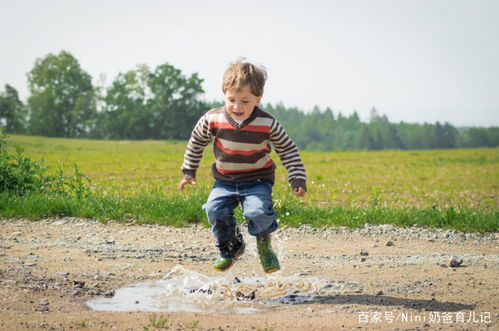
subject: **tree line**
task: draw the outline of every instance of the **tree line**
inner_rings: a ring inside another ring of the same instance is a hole
[[[159,65],[153,69],[146,65],[139,65],[134,69],[118,74],[109,86],[94,86],[90,75],[82,69],[77,59],[67,51],[62,51],[58,54],[49,54],[37,60],[28,75],[28,89],[30,94],[25,103],[21,101],[15,88],[7,84],[0,93],[0,124],[4,132],[54,137],[112,139],[188,139],[195,123],[204,112],[223,103],[218,101],[207,102],[200,99],[204,92],[202,87],[203,79],[196,73],[189,76],[167,63]],[[323,110],[316,107],[309,113],[294,107],[285,107],[281,102],[275,105],[268,103],[262,107],[278,119],[301,149],[325,151],[338,150],[426,149],[442,148],[499,147],[499,127],[458,129],[448,123],[423,124],[403,123],[392,123],[373,107],[369,122],[362,122],[356,112],[348,116],[327,108]]]
[[[290,135],[301,149],[322,151],[341,150],[372,150],[395,149],[440,149],[486,147],[499,147],[499,127],[458,129],[449,123],[419,124],[401,122],[392,124],[385,115],[380,115],[376,108],[371,109],[369,122],[362,122],[356,112],[346,117],[341,112],[335,113],[329,108],[322,110],[318,107],[314,108],[312,112],[306,113],[296,108],[287,108],[280,104],[275,105],[267,104],[266,109],[279,119]]]

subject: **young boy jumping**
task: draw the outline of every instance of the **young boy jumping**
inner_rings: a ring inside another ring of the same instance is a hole
[[[280,267],[278,259],[271,246],[270,235],[278,226],[272,200],[272,189],[275,179],[275,164],[270,157],[271,143],[288,172],[288,181],[295,193],[302,197],[306,192],[306,173],[296,146],[278,122],[269,114],[259,108],[267,76],[265,69],[239,59],[224,72],[222,88],[225,98],[225,106],[210,110],[201,117],[193,130],[186,149],[182,166],[183,178],[178,185],[180,191],[188,184],[195,184],[196,171],[202,158],[204,148],[214,139],[214,148],[215,162],[212,166],[212,171],[215,181],[207,201],[203,206],[211,226],[221,256],[212,265],[219,271],[227,270],[244,251],[245,245],[234,216],[234,210],[241,202],[244,217],[248,220],[248,228],[249,234],[256,237],[258,252],[263,269],[267,273],[278,271]]]

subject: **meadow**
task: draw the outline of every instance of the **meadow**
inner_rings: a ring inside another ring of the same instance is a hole
[[[416,225],[474,231],[498,231],[499,149],[482,149],[352,152],[301,152],[308,174],[308,194],[303,198],[296,198],[286,182],[287,175],[276,154],[272,155],[278,166],[274,191],[274,201],[281,224],[293,226],[308,224],[315,226],[360,226],[366,223],[382,224],[389,223],[404,226]],[[51,138],[17,135],[7,137],[9,151],[22,146],[25,155],[35,160],[43,159],[55,172],[59,167],[65,173],[71,173],[74,163],[90,180],[89,186],[92,196],[84,201],[70,201],[66,198],[51,197],[51,203],[37,201],[42,197],[7,197],[11,201],[0,206],[0,216],[34,218],[63,215],[89,217],[182,225],[192,222],[206,222],[200,206],[206,198],[213,182],[210,169],[213,158],[211,147],[206,148],[197,179],[197,185],[188,187],[184,192],[178,191],[177,184],[181,177],[181,167],[186,141],[113,141]]]

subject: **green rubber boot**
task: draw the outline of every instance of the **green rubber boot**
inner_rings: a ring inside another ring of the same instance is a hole
[[[213,264],[214,268],[219,271],[224,271],[230,268],[235,260],[239,258],[243,254],[245,249],[245,245],[242,234],[240,233],[239,229],[236,229],[236,235],[230,242],[218,245],[221,255]]]
[[[271,246],[271,242],[269,233],[264,235],[257,235],[257,246],[258,252],[263,269],[267,273],[272,273],[280,270],[280,266],[278,258]]]
[[[233,262],[234,259],[226,257],[220,257],[213,263],[213,267],[217,270],[220,271],[224,271],[231,267],[234,261]]]
[[[224,271],[231,267],[234,261],[240,257],[244,252],[245,246],[244,248],[244,243],[239,249],[235,256],[233,258],[221,256],[213,263],[213,266],[216,270],[220,271]]]

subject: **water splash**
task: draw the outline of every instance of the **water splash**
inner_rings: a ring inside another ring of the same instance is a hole
[[[163,279],[158,281],[141,283],[129,286],[116,290],[113,298],[99,298],[88,301],[87,306],[94,310],[117,311],[187,312],[234,313],[253,313],[270,305],[287,304],[313,303],[315,298],[319,299],[329,295],[362,291],[362,285],[356,282],[334,281],[314,277],[293,275],[292,276],[270,275],[263,277],[210,277],[195,271],[186,269],[178,265],[165,275]]]

